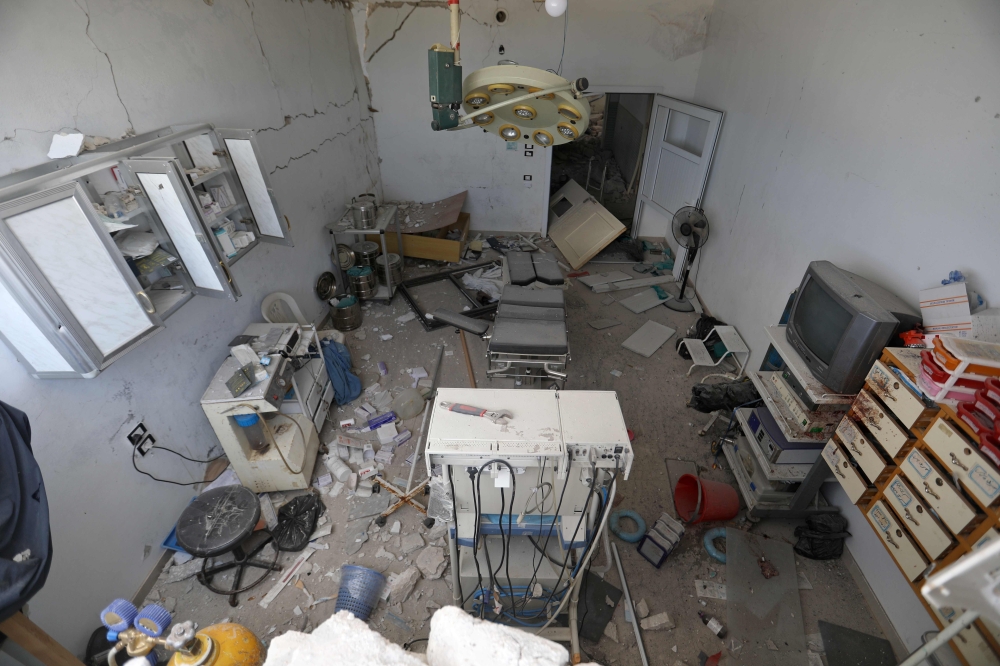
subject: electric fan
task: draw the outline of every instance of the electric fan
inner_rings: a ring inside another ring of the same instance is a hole
[[[665,306],[673,310],[683,312],[692,312],[695,308],[685,294],[690,270],[696,257],[697,252],[707,241],[709,234],[709,223],[704,213],[701,209],[691,206],[687,206],[678,210],[674,216],[671,225],[673,235],[679,246],[687,249],[681,286],[677,296],[666,301]]]

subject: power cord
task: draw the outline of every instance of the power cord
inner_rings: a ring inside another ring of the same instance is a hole
[[[572,452],[567,450],[567,477],[560,495],[555,511],[554,516],[558,516],[560,512],[566,490],[569,484],[569,467],[572,461]],[[544,558],[539,560],[534,568],[532,576],[528,583],[527,588],[530,592],[537,580],[537,575]],[[544,543],[541,548],[543,553],[547,553],[547,548],[555,523],[555,517],[549,526]],[[524,604],[526,605],[528,601],[526,597]],[[541,517],[544,521],[544,512]]]
[[[210,481],[203,480],[191,482],[179,482],[171,480],[158,478],[150,473],[139,469],[136,463],[136,452],[139,445],[133,446],[132,457],[132,463],[135,471],[148,477],[156,481],[179,486],[191,486],[206,483],[210,483],[219,477],[226,470],[223,470],[214,478]],[[175,451],[154,445],[152,448],[170,452],[183,458],[190,461],[202,464],[206,464],[225,457],[225,453],[215,458],[205,461],[195,460]]]

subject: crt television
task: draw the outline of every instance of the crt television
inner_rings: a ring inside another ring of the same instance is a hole
[[[836,393],[853,394],[859,391],[869,370],[885,346],[896,339],[897,333],[908,331],[922,322],[918,312],[891,292],[866,279],[842,269],[827,261],[815,261],[810,263],[793,302],[786,329],[786,338],[794,347],[816,378]]]

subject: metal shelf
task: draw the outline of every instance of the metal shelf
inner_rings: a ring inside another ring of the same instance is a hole
[[[197,178],[191,178],[189,175],[185,174],[193,187],[203,184],[229,171],[227,167],[220,167],[215,169],[209,173]]]
[[[837,394],[816,379],[809,368],[804,363],[798,353],[786,338],[786,325],[764,327],[771,344],[781,357],[787,367],[815,404],[850,406],[857,394]]]

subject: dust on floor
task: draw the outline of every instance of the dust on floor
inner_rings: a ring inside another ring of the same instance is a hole
[[[602,304],[608,294],[596,294],[572,278],[565,293],[571,357],[567,390],[617,390],[627,426],[636,432],[635,460],[629,480],[620,484],[621,507],[636,510],[650,525],[663,511],[673,513],[666,458],[694,461],[705,478],[736,484],[723,456],[717,459],[710,453],[710,438],[697,435],[707,417],[684,406],[691,388],[704,373],[685,376],[690,364],[674,352],[674,337],[648,359],[622,348],[620,344],[649,319],[676,329],[681,336],[697,319],[694,313],[678,313],[659,306],[638,316],[616,303]],[[629,587],[636,602],[644,598],[652,615],[667,611],[676,628],[644,632],[643,639],[651,664],[698,663],[698,652],[712,654],[728,647],[704,626],[697,613],[702,610],[725,621],[725,601],[697,598],[695,579],[726,583],[726,566],[710,558],[702,546],[702,534],[714,524],[693,526],[661,569],[655,569],[629,544],[617,541]],[[458,336],[452,327],[426,333],[418,321],[396,321],[411,311],[398,295],[390,305],[370,304],[364,311],[363,329],[346,334],[354,365],[365,387],[379,381],[378,361],[389,367],[383,384],[397,392],[414,383],[406,370],[419,366],[432,373],[438,345],[445,344],[440,386],[468,387],[469,380]],[[403,554],[402,537],[418,533],[426,547],[433,547],[422,515],[409,506],[395,512],[383,530],[373,530],[371,517],[348,523],[349,499],[344,491],[337,497],[322,495],[334,531],[319,544],[300,579],[313,600],[337,596],[340,566],[357,563],[391,575],[411,567],[421,550]],[[308,631],[334,613],[333,599],[309,608],[307,593],[289,584],[265,610],[258,604],[277,579],[277,574],[240,596],[238,607],[230,608],[226,597],[211,593],[191,578],[167,583],[184,569],[167,568],[146,601],[168,603],[178,620],[193,620],[203,627],[226,619],[246,625],[266,642],[288,630]],[[874,620],[845,566],[840,561],[816,562],[796,556],[796,567],[813,588],[800,591],[806,635],[818,632],[819,619],[880,636]],[[428,636],[428,618],[435,607],[451,603],[450,568],[434,581],[422,576],[403,605],[379,603],[369,625],[399,645]],[[631,625],[625,621],[621,602],[613,615],[617,641],[605,635],[598,643],[583,643],[584,657],[603,664],[628,665],[641,663]],[[745,522],[742,514],[728,525],[794,544],[792,532],[798,521]],[[401,424],[416,435],[398,449],[383,476],[407,478],[409,467],[404,460],[413,453],[421,418],[417,417]],[[500,388],[513,387],[512,380],[485,381],[486,349],[484,341],[466,334],[478,385]],[[421,288],[421,300],[462,306],[449,282]],[[329,443],[339,420],[353,415],[353,405],[334,409],[320,440]],[[593,273],[617,270],[631,273],[631,264],[585,266]],[[615,317],[622,324],[596,331],[587,321]],[[370,536],[355,555],[345,553],[361,530]],[[617,572],[612,565],[604,580],[620,588]],[[288,566],[298,553],[282,553],[278,562]],[[411,269],[408,261],[408,277],[433,270],[431,266]],[[419,461],[414,480],[424,479],[424,465]],[[606,553],[597,552],[595,568],[605,563]],[[395,520],[400,522],[399,534],[388,533]],[[230,580],[222,576],[217,584],[227,588]],[[424,643],[416,643],[412,649],[422,652]],[[327,473],[320,463],[316,476]]]

